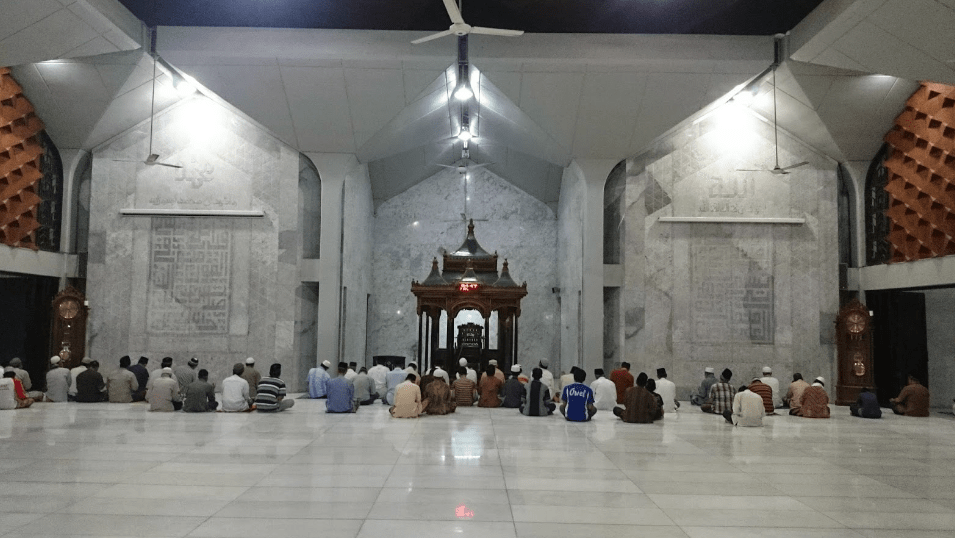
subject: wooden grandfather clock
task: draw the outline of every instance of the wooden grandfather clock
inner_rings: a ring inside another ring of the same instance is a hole
[[[68,287],[56,295],[52,303],[51,353],[61,357],[64,366],[68,368],[78,365],[85,355],[85,343],[87,323],[89,309],[85,301],[85,296],[73,287]]]
[[[840,311],[835,323],[836,327],[838,365],[838,381],[836,387],[836,405],[848,405],[855,402],[862,388],[874,389],[874,379],[872,349],[872,321],[868,309],[858,299],[854,299]]]

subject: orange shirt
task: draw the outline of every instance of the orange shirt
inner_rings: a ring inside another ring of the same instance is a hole
[[[617,403],[622,404],[624,403],[624,395],[627,390],[635,384],[633,375],[627,370],[621,368],[611,372],[610,379],[616,385],[617,399]]]

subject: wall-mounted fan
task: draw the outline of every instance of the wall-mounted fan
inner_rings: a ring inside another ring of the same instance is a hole
[[[737,171],[750,172],[769,172],[775,175],[782,175],[789,174],[791,170],[809,164],[809,162],[805,161],[784,167],[780,167],[779,162],[778,130],[777,117],[776,78],[776,70],[780,62],[781,38],[777,37],[775,44],[775,59],[772,68],[773,104],[773,122],[774,136],[775,166],[771,169],[737,169]]]
[[[155,29],[151,29],[151,36],[150,56],[153,61],[153,69],[151,103],[150,117],[149,144],[148,154],[145,160],[141,161],[135,160],[131,160],[113,159],[117,162],[131,162],[142,163],[149,166],[163,166],[173,168],[183,168],[179,165],[159,161],[160,156],[153,152],[153,136],[155,113],[155,97],[156,89],[157,67],[158,62],[157,55],[155,48]]]
[[[454,0],[442,0],[452,23],[448,30],[440,32],[412,41],[411,44],[418,44],[450,35],[463,36],[473,33],[478,34],[493,35],[510,37],[522,35],[524,32],[520,30],[512,30],[471,26],[464,21],[462,16],[461,7],[455,4]]]

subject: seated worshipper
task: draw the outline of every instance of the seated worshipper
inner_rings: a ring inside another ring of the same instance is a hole
[[[359,405],[369,405],[375,402],[379,396],[376,389],[376,381],[370,377],[366,368],[362,366],[354,378],[353,383],[355,390],[355,398],[359,403]]]
[[[596,379],[591,383],[590,387],[594,391],[595,399],[595,407],[599,410],[611,410],[615,407],[616,401],[616,385],[604,376],[604,370],[598,367],[594,372]]]
[[[548,370],[549,364],[549,360],[545,358],[539,361],[539,367],[542,371],[541,382],[546,385],[552,398],[557,395],[554,377],[552,373]]]
[[[149,373],[149,377],[147,381],[146,388],[147,392],[151,387],[153,382],[161,377],[164,368],[172,368],[173,359],[170,357],[164,357],[161,362],[161,366],[154,370]]]
[[[119,364],[120,368],[110,373],[107,377],[107,390],[109,403],[130,403],[133,401],[132,394],[138,389],[138,381],[133,373],[127,369],[131,363],[129,356],[125,356],[120,359]]]
[[[568,385],[562,389],[560,410],[567,420],[579,422],[589,421],[597,411],[594,405],[594,395],[592,390],[584,384],[586,377],[586,372],[579,368],[574,369],[574,378],[575,382]]]
[[[182,410],[185,412],[206,412],[215,411],[219,405],[215,396],[215,388],[213,384],[208,381],[208,371],[205,369],[199,369],[197,376],[197,380],[189,384],[186,388]]]
[[[384,400],[385,395],[387,391],[387,383],[386,378],[391,368],[385,364],[380,362],[367,370],[368,377],[374,381],[374,387],[371,387],[371,391],[375,393]]]
[[[727,368],[721,374],[719,382],[712,385],[707,400],[701,407],[701,411],[721,415],[726,411],[732,409],[732,401],[735,395],[735,389],[728,383],[732,377],[732,371]]]
[[[178,382],[180,389],[180,396],[184,395],[185,389],[187,386],[198,379],[196,369],[199,363],[198,358],[192,357],[186,365],[179,365],[173,368],[173,376]]]
[[[493,375],[499,379],[503,385],[506,379],[504,373],[498,366],[498,361],[494,359],[488,360],[488,365],[493,365],[495,370]]]
[[[830,411],[828,405],[829,399],[824,387],[824,378],[818,376],[811,386],[807,388],[803,391],[799,408],[790,413],[799,416],[809,418],[830,418]]]
[[[733,403],[732,410],[724,412],[723,417],[730,423],[737,426],[752,427],[761,427],[763,416],[766,414],[763,397],[752,391],[750,387],[744,385],[739,387],[738,391],[734,398]]]
[[[426,394],[427,385],[434,381],[436,378],[433,373],[434,371],[434,367],[430,368],[421,378],[418,383],[423,395]]]
[[[762,382],[759,377],[754,377],[748,387],[748,389],[758,395],[763,399],[766,415],[775,415],[775,408],[772,400],[773,396],[772,388],[768,385]]]
[[[327,398],[327,383],[331,379],[327,371],[332,365],[328,360],[324,360],[318,367],[310,369],[308,373],[307,381],[309,397],[313,399]]]
[[[630,388],[634,386],[634,379],[630,371],[630,362],[622,362],[620,368],[611,372],[610,379],[615,385],[617,397],[615,401],[619,404],[623,404],[624,396],[625,392]]]
[[[663,410],[666,412],[674,412],[678,409],[680,405],[676,398],[676,384],[667,379],[667,373],[665,368],[657,368],[656,391],[651,391],[660,395],[663,401]]]
[[[761,369],[763,375],[760,379],[760,381],[770,386],[772,390],[772,399],[774,408],[778,409],[783,407],[782,396],[779,380],[773,376],[771,367],[766,366]]]
[[[468,376],[468,371],[466,367],[462,366],[458,368],[458,377],[451,386],[457,407],[470,407],[477,399],[477,386]]]
[[[810,386],[806,381],[805,382],[801,373],[793,373],[793,380],[790,385],[786,394],[783,399],[784,406],[790,408],[790,415],[795,415],[794,411],[799,408],[804,390]]]
[[[503,389],[504,398],[501,406],[507,408],[519,408],[523,400],[525,393],[525,388],[524,384],[520,382],[519,377],[521,370],[520,365],[513,365],[511,368],[511,374],[504,384]]]
[[[420,382],[420,375],[417,368],[417,364],[411,361],[404,370],[406,374],[413,373],[416,377],[416,383]]]
[[[478,379],[477,371],[470,367],[468,362],[466,358],[460,358],[459,361],[459,366],[465,368],[467,373],[467,378],[470,379],[477,387]]]
[[[876,395],[867,388],[862,388],[856,403],[850,404],[850,414],[853,416],[876,419],[881,418],[882,412],[879,404]]]
[[[182,405],[178,382],[173,377],[173,372],[172,368],[163,368],[159,379],[154,380],[147,394],[147,399],[150,411],[170,412],[180,410]]]
[[[3,369],[3,376],[0,380],[0,410],[11,410],[30,407],[35,401],[26,395],[21,382],[16,376],[16,373],[13,367],[8,366]]]
[[[532,372],[532,380],[526,386],[525,400],[520,409],[521,413],[526,416],[547,416],[553,414],[556,408],[556,404],[552,401],[548,386],[543,381],[543,369],[539,368],[534,368]]]
[[[256,360],[252,357],[248,357],[245,361],[245,366],[241,377],[246,380],[249,386],[249,391],[250,399],[254,402],[257,392],[257,387],[262,378],[261,374],[256,369],[254,365]]]
[[[353,361],[348,363],[348,367],[346,371],[345,376],[348,380],[354,381],[354,379],[357,375],[357,362]]]
[[[69,401],[74,401],[77,393],[77,385],[76,380],[79,374],[87,370],[89,364],[93,361],[88,357],[83,357],[80,364],[72,368],[70,371],[72,382],[69,388],[68,397]]]
[[[577,369],[580,369],[576,366],[572,366],[569,372],[561,375],[558,381],[558,386],[555,388],[558,393],[562,391],[563,388],[575,382],[575,374]]]
[[[89,363],[86,370],[79,374],[76,379],[77,391],[75,401],[83,403],[102,402],[107,401],[106,386],[104,378],[98,371],[99,365],[98,361],[93,360]]]
[[[138,384],[137,388],[132,394],[132,398],[134,402],[145,401],[146,387],[149,377],[149,373],[147,370],[146,366],[149,360],[147,357],[141,356],[139,359],[137,364],[129,366],[128,369],[136,377]]]
[[[326,413],[352,413],[357,411],[359,403],[355,397],[354,383],[346,377],[347,369],[347,363],[340,362],[338,368],[338,375],[328,382],[328,396],[326,404]]]
[[[898,397],[889,400],[894,413],[900,415],[918,417],[929,417],[930,395],[928,390],[915,376],[910,374],[908,377],[907,385],[901,390]]]
[[[709,391],[713,384],[717,383],[713,367],[706,367],[704,370],[704,378],[700,385],[697,393],[691,396],[690,401],[693,406],[702,406],[705,402],[709,395]]]
[[[398,385],[395,389],[394,395],[395,403],[389,410],[393,418],[417,418],[430,403],[426,400],[422,401],[420,387],[415,383],[416,379],[415,374],[406,374],[406,380]]]
[[[657,389],[655,380],[647,378],[645,388],[655,399],[657,403],[658,407],[657,415],[654,418],[654,420],[658,420],[663,418],[665,410],[664,407],[664,401],[662,397],[656,390]],[[644,375],[646,374],[640,373]]]
[[[255,407],[257,412],[281,412],[294,406],[294,400],[290,398],[286,398],[287,394],[286,386],[285,382],[280,379],[281,373],[281,365],[278,363],[273,363],[270,367],[269,376],[262,378],[257,389],[255,401]],[[327,403],[332,402],[330,397]]]
[[[50,359],[51,366],[46,375],[47,389],[45,396],[46,400],[52,402],[64,402],[68,401],[68,391],[72,381],[70,371],[61,365],[61,358],[53,355]]]
[[[659,406],[656,396],[647,389],[648,377],[645,373],[641,373],[636,380],[636,386],[628,388],[624,396],[623,407],[615,407],[612,412],[626,423],[651,423],[662,416],[662,411]]]
[[[395,405],[395,391],[398,385],[407,381],[408,373],[399,366],[395,365],[394,369],[386,376],[386,395],[383,401],[383,404],[388,405]]]
[[[22,360],[16,357],[11,359],[8,365],[14,369],[16,378],[20,380],[23,390],[27,397],[35,401],[42,401],[44,394],[42,391],[38,391],[32,390],[32,380],[29,373],[24,369],[22,367]]]
[[[424,394],[424,400],[428,404],[423,408],[423,412],[432,415],[444,415],[455,412],[456,403],[452,395],[450,387],[445,383],[443,378],[439,377],[435,377],[434,381],[429,384]]]
[[[502,402],[500,395],[503,386],[503,382],[495,376],[496,366],[489,363],[486,369],[485,374],[481,379],[477,389],[480,396],[478,406],[492,408],[499,407]]]
[[[436,378],[441,377],[450,388],[450,378],[448,372],[447,372],[439,366],[435,366],[432,373]]]
[[[223,380],[221,402],[221,407],[223,412],[249,412],[255,408],[251,406],[252,402],[248,382],[241,375],[245,368],[242,363],[236,363],[233,368],[233,374]]]

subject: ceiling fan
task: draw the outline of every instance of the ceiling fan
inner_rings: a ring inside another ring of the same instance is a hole
[[[144,161],[130,160],[114,159],[115,162],[129,162],[142,163],[148,166],[163,166],[173,168],[184,168],[180,165],[172,164],[159,161],[160,156],[152,151],[155,113],[155,99],[156,85],[157,67],[158,61],[155,49],[155,29],[152,30],[150,56],[153,61],[153,67],[152,88],[150,117],[149,146],[148,155]]]
[[[456,4],[454,0],[442,0],[452,23],[448,30],[440,32],[415,40],[411,41],[412,44],[418,44],[450,35],[464,36],[471,33],[478,34],[493,35],[510,37],[522,35],[524,32],[520,30],[512,30],[472,26],[466,23],[463,19],[460,6]]]
[[[785,175],[790,173],[790,170],[809,164],[809,162],[805,161],[784,167],[780,167],[779,162],[778,132],[777,117],[776,82],[776,70],[780,62],[780,39],[777,37],[775,45],[775,60],[772,69],[773,103],[773,124],[774,134],[775,166],[771,169],[737,169],[737,171],[750,172],[769,172],[775,175]]]

